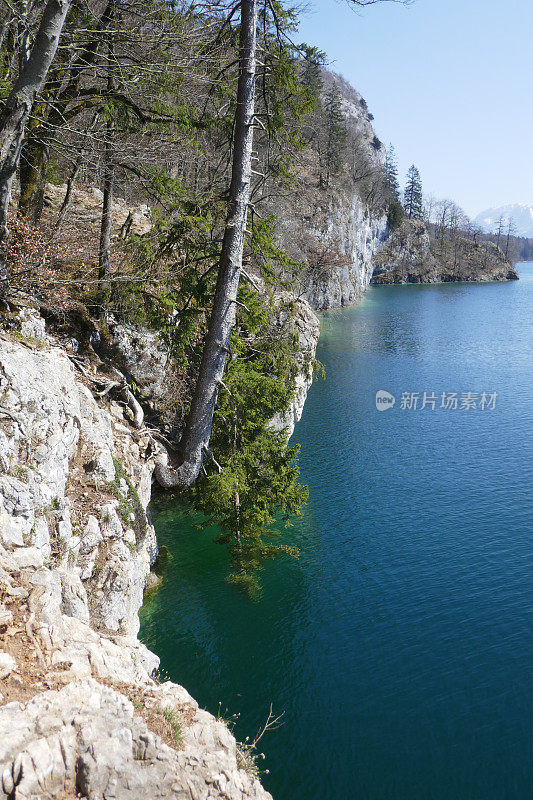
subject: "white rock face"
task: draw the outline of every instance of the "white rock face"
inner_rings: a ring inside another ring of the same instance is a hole
[[[143,705],[162,708],[179,715],[188,714],[189,724],[182,728],[179,750],[170,747],[149,730],[128,699],[110,688],[90,679],[71,683],[60,690],[41,693],[25,704],[10,703],[0,708],[0,800],[25,800],[76,791],[93,800],[125,800],[190,798],[194,800],[214,800],[218,798],[265,800],[271,796],[263,790],[258,780],[238,767],[236,743],[226,727],[198,708],[196,703],[179,687],[173,692],[155,687],[141,700]]]
[[[295,425],[301,418],[308,392],[313,380],[315,355],[320,333],[320,322],[306,300],[300,299],[295,302],[296,313],[292,324],[298,336],[299,348],[296,358],[298,366],[298,372],[296,378],[296,391],[290,407],[284,414],[276,414],[271,423],[272,427],[278,430],[287,429],[290,437],[294,430]]]
[[[0,651],[0,679],[4,679],[8,677],[17,667],[17,663],[13,657],[8,653]]]
[[[290,207],[280,212],[278,230],[280,242],[297,262],[304,263],[304,268],[295,276],[296,295],[307,300],[314,310],[325,310],[354,304],[367,289],[373,274],[373,258],[388,238],[387,216],[372,217],[356,193],[346,194],[340,193],[333,195],[323,195],[320,206],[307,202],[305,198],[301,200],[300,214],[291,214]],[[315,193],[312,197],[315,202],[317,198]]]
[[[73,365],[62,350],[42,340],[34,346],[2,338],[0,342],[0,633],[5,635],[0,654],[0,800],[26,800],[57,795],[122,800],[191,798],[195,800],[269,800],[255,775],[243,770],[236,742],[226,727],[196,705],[184,688],[169,682],[158,686],[152,677],[160,662],[137,638],[144,583],[157,550],[154,531],[144,512],[149,501],[154,458],[147,433],[129,428],[117,405],[100,408],[89,389],[77,379]],[[134,692],[141,707],[155,714],[166,708],[179,722],[181,741],[171,748],[149,728],[123,692]],[[32,655],[32,678],[22,675],[29,662],[18,663],[8,646],[16,640]],[[10,691],[33,693],[23,701],[7,702]],[[119,691],[101,682],[117,684]]]
[[[373,272],[373,257],[386,240],[388,235],[388,227],[386,217],[370,218],[358,196],[354,195],[349,202],[332,205],[326,215],[324,228],[315,230],[316,237],[324,241],[334,241],[340,257],[321,275],[311,275],[305,294],[313,308],[323,310],[351,305],[357,301],[368,288]]]
[[[32,309],[25,308],[21,310],[19,317],[21,322],[21,334],[25,337],[42,341],[46,339],[45,323],[41,316]]]
[[[150,398],[161,396],[164,390],[167,379],[168,352],[156,333],[127,324],[111,321],[109,327],[112,338],[124,361],[125,367],[145,396]]]
[[[276,230],[280,244],[302,268],[289,275],[295,281],[297,296],[306,298],[314,310],[338,308],[354,304],[367,289],[373,272],[372,258],[388,237],[388,225],[383,203],[369,197],[364,180],[354,178],[351,167],[337,175],[331,176],[327,187],[321,184],[322,168],[315,157],[308,154],[296,172],[294,186],[284,197],[268,200],[265,205],[276,216]],[[385,166],[385,149],[372,127],[372,117],[362,96],[342,77],[324,69],[322,73],[324,98],[333,86],[337,87],[349,141],[348,149],[355,172],[362,170],[371,181],[382,180]]]
[[[144,235],[152,229],[151,210],[145,203],[139,206],[129,206],[123,198],[115,198],[113,204],[113,225],[115,230],[119,229],[129,221],[129,232],[138,235]],[[87,190],[79,187],[74,187],[72,194],[72,213],[80,213],[85,216],[92,211],[95,215],[101,212],[103,201],[103,192],[99,189],[94,187]],[[59,207],[63,201],[67,188],[67,184],[57,185],[47,183],[46,188],[46,203]]]

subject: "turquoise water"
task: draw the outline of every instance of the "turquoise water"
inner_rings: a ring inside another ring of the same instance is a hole
[[[301,473],[311,492],[307,515],[290,536],[301,547],[300,561],[280,560],[265,568],[263,599],[251,603],[222,581],[227,569],[225,550],[212,542],[212,532],[198,532],[185,512],[164,502],[154,504],[153,512],[160,541],[171,547],[176,561],[161,590],[142,612],[142,638],[161,656],[163,669],[212,711],[240,712],[237,737],[254,734],[271,705],[284,714],[285,725],[263,741],[267,786],[278,800],[521,800],[533,797],[533,759],[530,730],[533,718],[532,559],[533,507],[531,494],[533,397],[531,322],[533,306],[533,264],[519,265],[521,280],[504,284],[372,287],[357,308],[323,315],[319,357],[326,367],[327,380],[315,382],[293,439],[302,444]],[[498,393],[494,410],[438,409],[441,393]],[[401,394],[427,391],[439,396],[436,409],[401,409]],[[378,413],[374,397],[381,388],[397,396],[395,407]]]

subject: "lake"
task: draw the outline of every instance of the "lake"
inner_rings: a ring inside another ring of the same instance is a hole
[[[195,518],[166,500],[157,500],[151,508],[159,540],[171,549],[175,560],[160,591],[143,607],[141,637],[162,658],[162,669],[213,713],[240,714],[235,729],[237,739],[252,736],[265,719],[271,702],[285,724],[262,740],[264,783],[277,800],[522,800],[533,796],[533,759],[531,729],[533,717],[533,547],[532,455],[533,391],[532,337],[533,263],[517,265],[521,280],[507,283],[371,287],[360,304],[351,309],[323,314],[318,355],[327,377],[314,383],[292,441],[301,443],[301,478],[311,489],[305,516],[285,537],[302,551],[299,560],[278,559],[263,570],[263,596],[254,603],[222,581],[228,570],[225,548],[213,543],[214,531],[195,529]],[[381,412],[375,405],[379,390],[396,398]]]

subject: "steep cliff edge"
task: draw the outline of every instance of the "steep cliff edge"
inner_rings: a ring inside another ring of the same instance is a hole
[[[518,275],[499,248],[491,242],[478,243],[458,233],[451,239],[436,240],[431,238],[425,224],[419,221],[405,220],[398,230],[393,233],[385,246],[374,258],[373,284],[388,284],[458,282],[477,282],[500,281],[517,279]]]
[[[199,707],[182,686],[157,680],[158,658],[136,639],[145,580],[156,552],[155,534],[146,516],[156,446],[147,431],[133,429],[124,407],[105,396],[97,402],[90,387],[95,367],[85,368],[85,376],[75,367],[68,353],[45,333],[43,321],[36,313],[25,311],[20,333],[0,335],[0,799],[25,800],[31,797],[149,798],[267,798],[252,764],[224,725]]]
[[[301,218],[288,212],[279,224],[283,243],[292,242],[288,248],[296,259],[301,259],[306,265],[296,279],[296,294],[306,298],[314,310],[325,310],[352,305],[359,299],[369,286],[374,268],[373,259],[375,254],[386,241],[388,233],[386,216],[380,215],[373,217],[357,193],[341,192],[334,197],[317,195],[315,205],[310,204]]]
[[[291,326],[297,337],[298,348],[294,355],[297,366],[297,373],[295,379],[295,392],[290,406],[285,412],[276,414],[272,422],[272,426],[279,430],[286,428],[291,437],[296,424],[301,418],[308,392],[313,382],[316,351],[320,333],[320,324],[318,319],[306,299],[291,299],[293,308],[293,316],[291,320]],[[284,323],[283,312],[281,312],[280,324]]]
[[[340,76],[327,70],[322,70],[323,89],[321,107],[311,118],[305,136],[307,142],[296,160],[293,183],[288,190],[280,188],[274,198],[265,200],[265,208],[276,216],[276,230],[280,244],[303,268],[290,274],[296,296],[304,297],[315,310],[338,308],[355,303],[367,289],[373,272],[373,258],[388,238],[387,210],[391,198],[385,172],[385,148],[376,135],[366,102],[356,89]],[[329,174],[327,150],[332,147],[328,132],[328,104],[336,102],[341,134],[331,156],[337,167]]]

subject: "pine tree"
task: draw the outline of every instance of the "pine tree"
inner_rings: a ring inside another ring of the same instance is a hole
[[[246,282],[239,286],[239,317],[231,338],[231,359],[224,377],[224,385],[215,412],[210,444],[217,459],[216,470],[209,461],[188,494],[195,508],[205,514],[210,523],[216,522],[221,532],[217,541],[230,549],[231,572],[226,580],[253,596],[261,590],[257,574],[265,561],[281,554],[298,556],[298,550],[282,541],[282,526],[291,526],[291,517],[300,516],[309,492],[298,482],[299,470],[297,464],[299,448],[287,446],[287,430],[275,430],[270,423],[275,414],[288,408],[295,392],[296,366],[292,353],[297,345],[297,336],[291,322],[293,311],[291,302],[278,309],[273,298],[264,299]],[[257,235],[270,251],[277,252],[273,241],[274,221],[268,220],[260,223]]]
[[[417,219],[419,220],[423,218],[423,198],[421,178],[418,170],[413,164],[409,169],[407,175],[406,186],[404,196],[404,204],[405,212],[409,219]]]
[[[388,149],[386,155],[385,167],[386,171],[386,180],[391,192],[396,200],[399,201],[400,197],[398,177],[398,171],[396,161],[395,151],[393,145],[391,144]]]
[[[330,177],[341,172],[343,161],[343,153],[346,146],[347,132],[345,125],[345,118],[342,109],[341,95],[337,85],[333,84],[326,96],[324,104],[324,109],[326,121],[326,143],[325,164],[326,170],[325,185],[328,186]]]
[[[316,102],[319,99],[323,89],[323,80],[322,76],[321,65],[324,61],[325,55],[315,47],[304,45],[305,53],[303,70],[301,76],[301,83],[308,91],[311,100]]]

